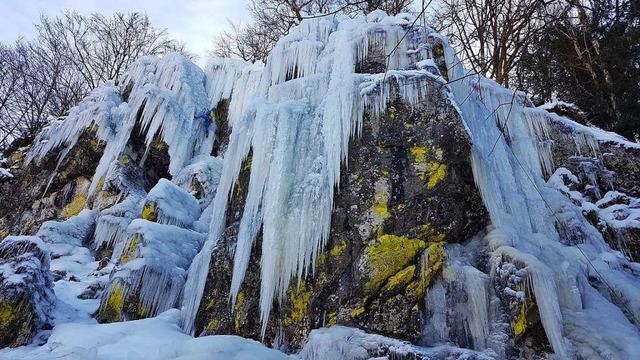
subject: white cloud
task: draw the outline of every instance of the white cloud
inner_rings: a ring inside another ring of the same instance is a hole
[[[70,9],[86,15],[94,12],[98,12],[107,15],[114,12],[145,12],[154,26],[167,28],[171,36],[186,43],[189,50],[203,57],[206,49],[211,47],[212,38],[227,27],[227,18],[235,22],[249,22],[249,15],[246,9],[249,0],[230,1],[226,0],[185,0],[181,1],[169,0],[31,0],[1,0],[0,5],[0,13],[3,18],[0,22],[0,41],[11,42],[21,36],[32,37],[35,33],[34,23],[38,23],[40,14],[43,13],[49,16],[54,16],[66,9]]]

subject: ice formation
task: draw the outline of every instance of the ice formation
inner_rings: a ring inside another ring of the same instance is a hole
[[[252,149],[251,178],[236,248],[232,293],[233,300],[240,288],[249,259],[251,247],[261,227],[263,231],[261,310],[263,327],[274,299],[281,297],[292,278],[300,279],[312,265],[327,236],[333,193],[350,137],[357,136],[365,106],[378,114],[386,107],[391,78],[401,85],[402,94],[409,103],[416,103],[434,86],[446,86],[451,92],[451,100],[458,109],[473,143],[472,164],[475,178],[494,228],[487,238],[495,253],[520,263],[527,268],[527,291],[517,294],[535,297],[545,331],[556,354],[563,358],[576,350],[565,339],[573,337],[565,327],[566,314],[582,307],[585,279],[595,273],[592,258],[611,250],[578,210],[555,214],[558,209],[576,209],[565,196],[546,185],[545,178],[554,173],[549,128],[553,121],[571,129],[566,135],[584,156],[598,156],[600,142],[614,142],[627,147],[638,147],[614,135],[580,125],[540,108],[531,107],[524,93],[508,91],[491,81],[466,70],[442,37],[426,28],[413,28],[395,50],[395,45],[406,32],[408,21],[404,17],[388,18],[374,12],[367,18],[333,20],[319,19],[304,22],[278,43],[260,76],[260,88],[250,90],[256,100],[248,104],[245,97],[237,99],[232,96],[238,75],[259,77],[257,67],[239,63],[213,63],[219,78],[228,79],[214,84],[222,99],[231,95],[230,112],[243,113],[232,121],[234,128],[225,158],[219,187],[212,205],[211,226],[207,244],[191,266],[185,297],[185,328],[190,331],[201,298],[210,257],[222,230],[228,195],[232,190],[243,161]],[[479,347],[486,345],[488,314],[486,297],[471,298],[469,326]],[[385,74],[356,74],[356,64],[367,56],[369,49],[382,48],[389,57]],[[577,248],[563,245],[567,234],[559,234],[551,224],[561,227],[569,221],[588,237]],[[633,290],[622,296],[626,288],[637,281],[634,275],[617,274],[624,280],[611,281],[620,285],[612,296],[625,298],[630,307],[639,301]],[[436,68],[431,45],[437,42],[444,45],[448,82],[444,81]],[[469,271],[467,287],[479,290],[473,268],[463,268],[459,271]],[[625,328],[633,318],[616,317]],[[432,289],[430,301],[438,303],[437,292]],[[234,69],[223,75],[219,73],[224,67]],[[617,273],[621,266],[609,263]],[[237,83],[244,89],[247,85],[244,80]]]
[[[548,139],[548,126],[553,121],[560,121],[574,129],[570,134],[580,152],[599,155],[598,141],[612,141],[623,146],[635,146],[615,136],[607,136],[604,132],[581,126],[540,109],[530,107],[523,95],[502,88],[488,79],[468,73],[457,59],[453,48],[445,46],[446,63],[451,64],[448,70],[450,87],[473,142],[473,154],[472,163],[475,179],[496,231],[490,240],[495,256],[503,256],[525,265],[528,270],[527,284],[536,301],[544,329],[556,355],[564,359],[574,352],[581,353],[590,341],[578,335],[564,325],[572,321],[569,314],[581,310],[588,316],[592,316],[597,307],[589,306],[585,299],[593,290],[586,279],[590,276],[600,277],[596,269],[598,254],[611,252],[597,231],[587,231],[585,242],[574,247],[563,245],[561,237],[551,224],[563,222],[554,213],[552,207],[572,206],[567,198],[545,186],[544,173],[551,173],[552,165],[549,152],[538,144]],[[616,276],[610,276],[606,282],[636,286],[638,278],[631,273],[614,270],[619,266],[615,265],[604,273],[616,272]],[[607,350],[624,358],[638,357],[637,350],[629,351],[631,347],[612,347]],[[616,317],[606,320],[614,322],[621,328],[629,328],[637,317]],[[605,343],[615,344],[615,333],[601,333]],[[594,228],[580,215],[573,218],[585,228]],[[611,296],[625,298],[622,291],[618,290]],[[632,295],[631,303],[637,303],[640,299]],[[566,336],[572,340],[570,346],[565,340]],[[597,331],[592,327],[584,333]],[[589,328],[596,324],[583,324]],[[618,315],[623,313],[621,309],[617,309]]]
[[[195,231],[148,221],[143,219],[136,219],[131,222],[125,232],[126,238],[121,247],[114,250],[114,258],[117,258],[116,272],[112,276],[113,280],[103,299],[108,299],[113,290],[122,291],[125,297],[139,292],[140,303],[149,315],[154,315],[174,307],[178,301],[186,279],[186,271],[193,258],[201,247],[204,240],[204,235]]]
[[[409,343],[373,334],[368,334],[361,330],[342,326],[332,326],[334,327],[312,330],[307,343],[300,353],[300,358],[305,360],[360,359],[401,359],[405,358],[444,359],[471,359],[486,360],[495,359],[494,354],[490,352],[480,352],[443,345],[429,348],[418,347]],[[384,349],[388,350],[390,356],[380,357],[374,357]]]
[[[349,140],[360,130],[365,105],[380,112],[388,100],[390,78],[404,84],[405,95],[415,104],[427,92],[429,82],[443,83],[430,68],[408,69],[411,64],[431,58],[430,47],[423,46],[420,36],[411,37],[401,43],[391,60],[389,76],[356,73],[356,64],[365,59],[370,48],[381,48],[390,53],[406,30],[409,20],[403,17],[388,17],[379,11],[365,17],[332,19],[322,18],[306,21],[280,40],[269,56],[261,74],[254,66],[235,62],[214,62],[210,69],[216,70],[214,78],[227,79],[224,84],[220,80],[210,83],[214,95],[231,96],[229,114],[244,114],[229,121],[234,129],[225,155],[221,179],[212,207],[211,225],[207,243],[192,265],[185,293],[185,329],[191,331],[202,293],[211,254],[223,229],[228,195],[232,190],[243,161],[252,149],[251,172],[248,195],[238,236],[231,291],[234,300],[239,290],[249,261],[251,249],[259,230],[263,230],[261,269],[261,316],[264,329],[274,300],[283,296],[292,278],[300,279],[313,265],[328,236],[334,189],[338,182],[342,161],[346,159]],[[259,78],[260,87],[249,89],[255,99],[247,105],[246,96],[234,97],[237,85],[246,92],[248,77]],[[219,74],[224,69],[229,69],[227,73]]]
[[[600,234],[584,217],[581,210],[596,211],[613,227],[639,227],[637,205],[623,207],[609,202],[625,194],[593,192],[593,199],[571,190],[564,181],[579,177],[563,168],[556,169],[551,155],[550,124],[560,123],[571,130],[564,135],[575,144],[581,157],[599,157],[599,142],[612,142],[624,147],[639,148],[614,134],[576,124],[543,108],[531,107],[524,93],[510,91],[465,69],[446,40],[427,27],[409,26],[413,19],[408,14],[390,18],[378,11],[361,18],[328,17],[306,20],[279,41],[265,64],[215,58],[203,72],[180,55],[140,59],[127,73],[120,84],[108,83],[94,91],[63,121],[55,121],[41,133],[27,161],[38,161],[60,146],[60,162],[85,130],[94,131],[105,148],[88,192],[117,175],[118,162],[135,127],[144,135],[147,149],[156,139],[167,143],[170,157],[169,173],[174,176],[175,185],[164,179],[147,197],[143,190],[133,191],[123,202],[99,214],[94,238],[97,247],[117,244],[114,261],[135,253],[116,274],[136,288],[142,283],[142,299],[159,312],[175,305],[188,270],[183,299],[182,326],[192,334],[212,256],[225,225],[227,205],[244,162],[250,165],[250,180],[236,244],[231,293],[234,301],[241,287],[256,237],[262,231],[260,308],[264,334],[273,302],[282,298],[293,279],[300,281],[311,270],[329,235],[333,197],[350,139],[359,135],[366,108],[374,115],[384,112],[394,81],[406,101],[416,105],[433,87],[444,88],[457,108],[473,144],[471,163],[475,180],[492,222],[485,239],[493,253],[490,264],[494,275],[516,263],[523,276],[524,289],[504,288],[504,293],[521,301],[527,298],[535,301],[547,337],[559,359],[577,355],[640,358],[640,337],[635,320],[640,314],[637,266],[609,248]],[[424,332],[428,342],[436,344],[448,341],[446,286],[453,284],[466,289],[467,323],[475,348],[489,347],[494,336],[485,275],[468,263],[448,263],[457,280],[437,279],[427,294],[430,327]],[[222,101],[228,101],[227,124],[232,130],[223,160],[210,157],[215,136],[206,137],[201,123],[192,119],[195,113],[218,105]],[[323,358],[321,345],[340,337],[367,339],[356,331],[338,328],[314,333],[319,340],[304,351],[313,359]],[[387,59],[385,73],[363,74],[357,65],[377,51]],[[139,219],[145,199],[164,211],[156,224]],[[443,46],[446,74],[440,73],[439,59],[432,49],[436,45]],[[197,179],[204,193],[198,202],[189,192]],[[199,221],[209,223],[208,235],[166,224],[200,230]],[[146,281],[147,268],[164,274]],[[609,332],[598,329],[604,311]],[[178,202],[163,205],[164,195]],[[160,284],[172,289],[165,296]],[[145,164],[146,154],[135,160]],[[590,174],[586,160],[584,174]],[[335,351],[353,351],[345,347]]]
[[[194,224],[199,218],[201,213],[198,201],[189,193],[167,179],[160,179],[158,183],[150,190],[145,200],[145,206],[142,211],[153,212],[154,220],[161,224],[173,225],[184,228],[193,228]]]
[[[205,77],[203,71],[181,54],[170,54],[160,59],[153,57],[144,57],[135,62],[124,74],[120,84],[107,83],[91,92],[78,106],[73,108],[66,120],[54,122],[46,129],[40,133],[28,157],[27,162],[38,161],[54,149],[62,147],[58,157],[60,163],[85,130],[95,128],[98,140],[105,143],[104,153],[96,169],[89,193],[93,192],[101,179],[106,175],[113,161],[120,157],[137,124],[144,136],[147,149],[157,136],[168,145],[171,158],[168,171],[175,176],[194,155],[208,155],[213,145],[214,137],[206,137],[202,122],[194,120],[194,115],[210,107],[204,86]],[[146,153],[138,161],[143,164],[146,159]]]

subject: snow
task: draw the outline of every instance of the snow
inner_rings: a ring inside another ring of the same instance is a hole
[[[153,204],[156,214],[158,223],[162,224],[173,225],[185,228],[193,228],[194,221],[197,221],[201,214],[199,202],[189,193],[167,179],[160,179],[156,185],[149,192],[145,200],[145,204]]]
[[[141,219],[134,219],[126,229],[126,239],[120,248],[115,250],[113,258],[116,262],[115,272],[111,276],[112,282],[103,297],[107,298],[116,285],[119,289],[124,286],[124,297],[139,291],[140,303],[153,314],[165,311],[176,305],[182,292],[186,277],[186,272],[192,260],[202,245],[205,235],[191,230],[180,228],[176,226],[156,223]],[[112,279],[121,279],[119,283]],[[199,208],[196,203],[195,208]]]
[[[14,176],[9,170],[2,168],[0,168],[0,179],[13,179],[14,177]]]
[[[204,155],[202,156],[194,157],[188,165],[184,167],[171,181],[194,196],[199,197],[198,201],[202,210],[206,209],[214,199],[221,175],[223,162],[222,158]],[[203,194],[198,194],[198,190],[196,184],[202,188]]]
[[[278,360],[295,359],[276,350],[270,349],[255,341],[234,336],[210,336],[194,338],[183,333],[178,325],[179,311],[173,308],[153,318],[110,324],[93,324],[71,323],[59,325],[52,332],[46,345],[39,347],[23,347],[15,349],[0,349],[0,357],[7,360],[28,359],[51,360],[62,358],[72,360],[129,360],[164,359],[185,360],[190,359],[267,360]]]
[[[482,352],[457,348],[445,345],[429,348],[415,346],[410,343],[373,334],[368,334],[361,330],[342,326],[333,326],[329,328],[323,328],[312,330],[307,343],[303,348],[299,355],[302,360],[328,360],[341,359],[346,360],[373,359],[375,355],[387,350],[390,356],[379,357],[375,359],[419,358],[434,359],[471,359],[486,360],[495,359],[495,354],[490,351]]]
[[[551,112],[547,112],[545,115],[550,119],[548,120],[559,123],[566,127],[575,133],[583,135],[602,143],[612,143],[617,146],[629,149],[640,149],[640,144],[628,140],[622,136],[613,132],[609,132],[592,125],[590,126],[580,124],[566,117],[561,116]],[[536,109],[548,111],[559,104],[572,108],[580,113],[582,113],[574,104],[570,104],[559,101],[541,105]]]

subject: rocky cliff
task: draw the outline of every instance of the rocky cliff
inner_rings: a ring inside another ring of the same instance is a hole
[[[31,142],[14,146],[2,164],[11,175],[0,178],[0,337],[3,347],[50,341],[38,350],[52,355],[72,348],[61,332],[75,323],[163,324],[168,329],[179,323],[186,334],[198,336],[213,347],[218,335],[240,335],[305,359],[418,358],[544,358],[553,353],[559,358],[632,358],[639,356],[640,278],[640,146],[613,134],[575,123],[579,110],[560,102],[534,109],[524,94],[504,89],[486,78],[466,72],[445,40],[430,29],[413,25],[410,16],[389,17],[376,11],[365,18],[306,20],[278,43],[265,64],[249,64],[239,60],[213,59],[204,71],[177,54],[139,60],[118,83],[107,83],[88,96],[66,119],[56,120]],[[209,134],[195,115],[209,108],[216,109],[216,121]],[[95,325],[88,330],[100,335],[108,325]]]

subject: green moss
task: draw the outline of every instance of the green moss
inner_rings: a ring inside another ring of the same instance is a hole
[[[395,275],[407,266],[426,245],[424,241],[417,239],[410,239],[403,237],[392,235],[381,235],[369,246],[364,250],[367,257],[368,281],[366,285],[366,289],[367,293],[371,293],[377,290],[390,278]]]

